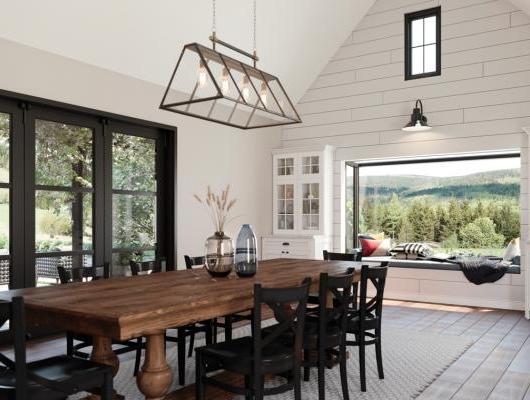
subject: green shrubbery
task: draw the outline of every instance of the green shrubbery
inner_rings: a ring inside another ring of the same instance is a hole
[[[460,199],[435,199],[427,196],[411,199],[403,199],[394,194],[390,197],[368,198],[363,202],[360,218],[360,233],[375,233],[384,232],[386,236],[393,238],[399,242],[406,242],[415,241],[440,243],[444,248],[501,248],[514,238],[519,237],[519,207],[517,199],[505,198],[472,200]],[[349,203],[349,214],[354,211]]]
[[[39,231],[50,236],[52,239],[56,236],[67,235],[71,235],[72,226],[72,222],[68,216],[64,214],[60,214],[46,213],[39,218]]]

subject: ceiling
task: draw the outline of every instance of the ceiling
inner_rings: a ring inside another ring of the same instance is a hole
[[[183,44],[195,42],[209,45],[208,39],[212,26],[212,0],[99,0],[83,1],[61,0],[27,0],[21,1],[1,0],[0,37],[157,84],[166,85]],[[257,0],[257,47],[260,58],[259,67],[279,77],[293,100],[297,102],[329,60],[376,0]],[[220,38],[248,51],[252,51],[252,0],[217,0],[217,33]],[[510,0],[514,5],[530,14],[530,0]]]
[[[510,0],[512,4],[529,15],[530,15],[530,0]]]
[[[154,83],[165,85],[183,45],[190,42],[198,42],[209,45],[208,39],[212,25],[212,0],[95,0],[87,1],[57,0],[28,0],[22,1],[0,0],[2,11],[0,15],[0,37]],[[279,77],[294,101],[298,100],[374,2],[374,0],[257,0],[257,49],[261,60],[257,66]],[[252,0],[217,0],[217,33],[220,38],[248,51],[252,51]]]

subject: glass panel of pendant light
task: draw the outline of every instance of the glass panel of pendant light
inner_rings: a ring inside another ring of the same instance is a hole
[[[160,107],[167,110],[246,129],[268,126],[281,125],[300,122],[300,119],[283,89],[276,78],[256,68],[201,45],[194,43],[185,46]]]
[[[191,111],[196,111],[191,107],[205,99],[217,96],[217,91],[215,86],[211,84],[211,79],[205,63],[201,58],[199,53],[191,50],[189,47],[184,48],[178,63],[178,73],[174,74],[171,80],[171,87],[168,88],[164,99],[167,105],[178,104],[190,102],[185,108]]]

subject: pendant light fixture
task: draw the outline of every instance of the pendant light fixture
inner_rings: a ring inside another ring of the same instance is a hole
[[[166,110],[243,129],[248,129],[299,123],[301,119],[278,78],[257,68],[256,65],[259,58],[256,51],[256,0],[252,3],[254,7],[253,36],[254,50],[251,54],[219,39],[216,34],[216,0],[212,0],[213,12],[212,34],[209,39],[212,43],[212,49],[197,43],[191,43],[184,46],[163,97],[160,108]],[[222,46],[252,60],[252,66],[216,51],[216,45]]]
[[[401,129],[404,131],[411,132],[418,132],[431,130],[433,128],[428,125],[427,120],[423,113],[423,106],[421,100],[417,99],[415,106],[411,115],[411,119],[407,125]]]

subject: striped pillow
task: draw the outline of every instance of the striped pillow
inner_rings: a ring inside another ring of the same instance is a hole
[[[432,255],[433,249],[428,244],[422,243],[403,243],[396,246],[390,251],[392,255],[410,255],[422,257],[428,257]]]

